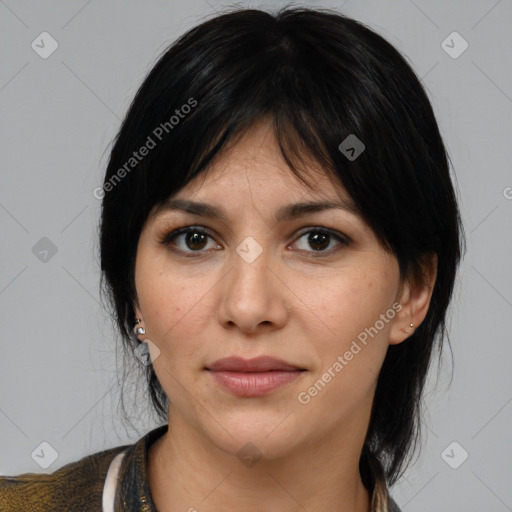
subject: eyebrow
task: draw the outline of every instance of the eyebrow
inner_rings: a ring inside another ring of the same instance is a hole
[[[338,209],[346,211],[354,215],[358,215],[359,211],[353,204],[340,200],[336,201],[327,200],[315,202],[310,201],[294,203],[281,207],[277,212],[275,216],[276,223],[290,220],[310,214],[327,210]],[[157,208],[157,214],[175,210],[196,215],[213,218],[225,223],[229,222],[229,216],[222,209],[204,202],[198,202],[185,199],[173,198],[168,199]]]

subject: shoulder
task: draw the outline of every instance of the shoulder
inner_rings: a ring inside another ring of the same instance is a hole
[[[72,510],[78,512],[98,511],[102,509],[102,495],[104,482],[110,463],[116,455],[131,445],[124,445],[87,456],[77,461],[68,464],[50,474],[27,473],[14,476],[0,476],[0,511],[5,512],[18,512],[22,510],[29,510],[33,512],[47,512],[61,510]]]

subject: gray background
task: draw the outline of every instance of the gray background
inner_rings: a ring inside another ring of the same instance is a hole
[[[0,360],[0,474],[51,471],[91,453],[135,441],[156,424],[148,409],[144,384],[134,371],[127,383],[127,393],[135,400],[131,409],[133,428],[122,423],[119,407],[121,355],[114,332],[98,296],[99,279],[96,237],[100,206],[92,191],[101,183],[110,144],[133,95],[157,56],[174,38],[228,4],[202,0],[190,0],[184,5],[177,2],[65,1],[36,2],[0,0],[0,30],[2,61],[0,73],[1,141],[0,219],[2,228],[0,295],[2,318],[2,356]],[[451,312],[450,328],[455,367],[450,386],[451,360],[447,350],[440,371],[431,374],[426,400],[425,432],[421,457],[392,491],[404,511],[512,511],[511,463],[512,375],[511,368],[512,274],[510,267],[512,248],[512,175],[510,168],[512,109],[512,75],[510,66],[512,2],[504,0],[466,1],[375,1],[309,2],[309,6],[333,7],[362,21],[379,32],[407,56],[428,89],[457,177],[468,247]],[[30,46],[43,30],[49,32],[60,46],[48,59],[42,59]],[[440,44],[455,30],[470,44],[458,58],[452,58]],[[59,456],[45,471],[30,456],[46,440]],[[463,448],[470,456],[455,470],[440,455],[448,453],[451,464],[460,462]],[[46,240],[33,248],[43,236],[51,240],[58,252],[45,254]],[[239,2],[240,6],[275,7],[283,4]],[[454,440],[460,445],[444,452]]]

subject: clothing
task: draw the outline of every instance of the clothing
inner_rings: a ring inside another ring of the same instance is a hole
[[[66,465],[51,474],[40,474],[30,473],[14,476],[0,476],[0,512],[101,512],[105,479],[111,463],[118,453],[126,452],[120,464],[116,503],[114,507],[114,512],[157,512],[150,493],[147,475],[147,456],[150,445],[167,431],[169,425],[164,425],[151,431],[132,445],[125,445],[99,452]]]
[[[151,431],[132,445],[125,445],[92,454],[77,461],[68,464],[50,474],[27,473],[15,476],[0,476],[0,512],[102,512],[158,512],[151,496],[147,475],[147,457],[151,444],[167,432],[168,425],[163,425]],[[390,512],[400,512],[394,501]],[[113,508],[109,509],[107,502],[111,503]],[[108,507],[103,508],[104,502]]]

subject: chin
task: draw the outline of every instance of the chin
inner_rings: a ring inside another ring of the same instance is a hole
[[[218,448],[239,458],[247,456],[255,458],[276,459],[284,457],[297,450],[304,431],[303,427],[299,429],[291,419],[293,414],[287,418],[287,414],[269,414],[265,417],[263,412],[240,415],[230,421],[218,418],[219,422],[225,429],[219,429],[210,424],[210,439]]]

